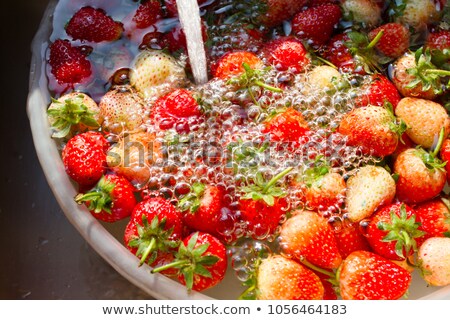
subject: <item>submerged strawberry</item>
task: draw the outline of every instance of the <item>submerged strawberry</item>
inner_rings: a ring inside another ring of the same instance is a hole
[[[123,31],[123,27],[122,23],[114,21],[110,16],[108,16],[104,10],[87,6],[78,10],[67,24],[66,29],[67,34],[75,40],[89,41],[93,42],[114,41],[120,38]]]
[[[285,37],[287,38],[281,38],[267,42],[263,48],[263,54],[269,64],[273,65],[277,70],[284,71],[288,70],[297,73],[303,72],[310,64],[310,59],[307,51],[301,42],[294,38]]]

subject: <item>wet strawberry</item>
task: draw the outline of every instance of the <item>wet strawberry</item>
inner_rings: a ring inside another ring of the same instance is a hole
[[[211,66],[211,72],[213,77],[226,80],[232,77],[242,75],[245,71],[243,65],[245,62],[248,66],[253,69],[260,69],[263,65],[262,60],[252,53],[247,51],[237,51],[235,52],[231,52],[226,54],[218,60],[215,64]]]
[[[353,252],[358,250],[371,251],[369,244],[366,237],[362,234],[360,229],[359,222],[354,224],[347,224],[340,229],[335,233],[336,242],[337,242],[338,249],[343,259],[344,259]]]
[[[341,4],[344,16],[348,17],[350,16],[353,23],[361,24],[365,27],[374,27],[378,25],[381,21],[381,9],[378,5],[374,0],[342,0]]]
[[[51,72],[54,76],[59,84],[68,84],[73,85],[78,83],[87,82],[90,78],[92,74],[92,67],[90,62],[78,47],[71,46],[73,45],[67,40],[58,39],[50,45],[50,49],[49,64],[51,68]]]
[[[309,130],[308,124],[301,113],[293,108],[287,108],[287,109],[276,114],[272,117],[265,121],[264,126],[263,133],[270,135],[270,140],[275,142],[288,143],[294,143],[298,144],[301,139]]]
[[[420,269],[426,282],[433,286],[445,286],[450,284],[450,238],[437,237],[433,237],[424,242],[419,249],[418,256]]]
[[[137,202],[134,193],[135,190],[132,184],[125,178],[111,174],[107,174],[99,180],[95,187],[86,193],[77,195],[75,201],[79,204],[85,203],[92,215],[97,219],[107,222],[115,222],[126,218],[130,216]]]
[[[410,42],[410,33],[408,29],[403,25],[399,23],[387,23],[369,32],[368,36],[371,41],[380,33],[378,32],[383,32],[381,37],[375,46],[378,51],[384,55],[390,58],[398,58],[408,50]]]
[[[355,100],[355,104],[360,107],[361,106],[373,105],[374,106],[384,106],[386,102],[390,103],[392,105],[394,112],[398,102],[402,99],[396,87],[388,78],[381,74],[377,73],[370,77],[371,78],[370,82],[363,85],[362,89],[364,90],[365,94],[363,95],[359,95]]]
[[[114,21],[110,16],[108,16],[104,10],[91,7],[83,7],[75,13],[66,26],[66,33],[75,40],[89,41],[93,42],[112,41],[119,39],[123,32],[123,27],[122,23]]]
[[[340,271],[340,292],[343,299],[348,300],[392,300],[401,298],[407,291],[411,282],[411,276],[409,272],[389,260],[371,252],[363,251],[355,251],[348,256],[343,262]]]
[[[288,70],[297,73],[305,71],[311,63],[308,52],[300,41],[289,37],[281,38],[267,42],[263,48],[263,55],[269,64],[273,65],[277,70],[284,71]]]
[[[433,237],[444,237],[450,235],[450,211],[448,207],[449,203],[447,198],[438,198],[423,202],[419,204],[414,208],[416,213],[416,218],[420,225],[418,229],[426,233],[423,236],[417,239],[419,247],[424,240]]]
[[[79,134],[70,139],[65,146],[62,152],[62,158],[65,168],[66,173],[76,182],[84,186],[91,186],[99,180],[106,171],[106,154],[109,144],[106,140],[100,133],[92,132],[85,133]]]
[[[323,4],[309,8],[296,14],[292,20],[292,31],[298,38],[306,40],[316,47],[324,44],[330,39],[335,27],[342,16],[340,7],[335,4]]]
[[[149,27],[157,22],[161,18],[163,14],[160,1],[158,0],[149,0],[145,1],[142,1],[139,5],[132,19],[138,29],[144,29]]]

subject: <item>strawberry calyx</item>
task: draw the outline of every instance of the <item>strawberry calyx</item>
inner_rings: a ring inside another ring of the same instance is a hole
[[[435,148],[430,152],[425,151],[421,146],[417,146],[416,149],[416,154],[421,158],[425,165],[429,170],[445,170],[445,166],[447,163],[446,161],[444,162],[440,159],[437,156],[442,146],[443,142],[445,138],[445,130],[443,127],[440,131],[439,138]]]
[[[257,86],[270,91],[279,93],[284,91],[282,89],[269,85],[264,82],[264,76],[270,68],[268,67],[261,69],[255,69],[251,68],[249,64],[244,62],[242,66],[244,69],[244,73],[240,76],[229,79],[227,82],[228,85],[234,85],[247,91],[249,94],[253,102],[257,105],[259,105],[255,96],[253,87]]]
[[[308,268],[314,271],[322,274],[328,277],[326,280],[331,283],[334,287],[338,287],[339,285],[339,268],[337,272],[330,271],[320,267],[318,267],[305,259],[304,257],[300,257],[299,262]]]
[[[251,199],[256,201],[260,200],[264,201],[267,205],[272,206],[275,204],[275,198],[281,198],[286,196],[286,192],[280,187],[276,186],[277,182],[293,170],[293,167],[288,167],[273,177],[267,182],[265,181],[261,172],[259,172],[255,175],[254,184],[249,186],[246,186],[241,189],[245,194],[240,199]]]
[[[150,224],[146,216],[142,214],[142,224],[136,224],[138,235],[128,242],[128,246],[132,248],[137,248],[136,256],[141,257],[139,265],[140,267],[147,261],[148,265],[152,263],[156,260],[158,252],[165,252],[169,249],[175,248],[178,246],[178,242],[170,239],[173,233],[174,227],[169,229],[165,229],[167,219],[165,216],[163,219],[159,220],[158,216],[154,216]]]
[[[402,136],[407,130],[409,128],[405,121],[402,119],[397,118],[394,113],[394,109],[392,104],[390,102],[386,101],[385,102],[383,106],[388,112],[391,117],[392,121],[392,122],[389,123],[389,127],[392,132],[396,133],[399,139],[403,144],[404,142]]]
[[[175,255],[175,261],[154,269],[150,273],[157,273],[172,268],[177,268],[184,277],[188,291],[192,290],[194,283],[194,276],[197,275],[208,278],[212,278],[211,272],[205,267],[212,266],[217,263],[220,259],[217,255],[203,255],[208,249],[210,245],[209,243],[202,244],[196,247],[198,238],[198,232],[195,232],[189,240],[187,246],[182,242],[180,243],[178,251]]]
[[[83,102],[84,96],[81,94],[73,98],[66,99],[62,102],[53,98],[52,99],[52,108],[48,109],[47,113],[52,119],[51,128],[56,131],[52,135],[53,138],[63,138],[67,136],[72,128],[73,125],[82,124],[91,127],[97,128],[101,125],[94,119],[95,113],[89,110],[87,106]]]
[[[201,204],[201,199],[204,194],[206,187],[203,183],[199,182],[194,182],[191,187],[191,191],[179,201],[178,206],[179,209],[183,212],[188,211],[188,209],[190,213],[194,213],[197,212]]]
[[[425,232],[418,229],[420,223],[416,221],[415,215],[407,216],[406,208],[404,204],[402,204],[399,211],[400,215],[395,214],[394,210],[390,210],[390,223],[380,221],[377,224],[377,229],[388,232],[382,240],[384,242],[390,242],[395,241],[395,251],[398,256],[405,259],[405,253],[409,256],[411,252],[417,252],[417,244],[415,239],[425,235]]]
[[[300,178],[302,182],[304,182],[307,187],[310,188],[324,176],[329,173],[331,168],[325,159],[323,155],[318,155],[313,162],[308,168],[304,170],[303,174]]]
[[[111,215],[111,210],[113,206],[113,200],[112,193],[115,187],[115,183],[112,182],[105,179],[104,175],[99,181],[95,187],[88,192],[84,194],[79,194],[75,197],[75,201],[79,204],[85,203],[87,205],[88,209],[97,213],[104,211]]]
[[[257,170],[258,166],[264,159],[264,154],[270,145],[270,141],[265,141],[261,143],[257,143],[253,141],[245,141],[238,137],[237,141],[229,143],[227,146],[227,150],[231,156],[227,166],[235,168],[235,173],[239,173],[237,168],[244,168],[252,170]]]
[[[406,87],[410,89],[414,88],[421,83],[422,87],[422,91],[427,92],[425,91],[432,90],[437,96],[443,93],[445,88],[450,88],[450,80],[444,87],[441,81],[442,79],[450,76],[450,70],[441,69],[433,63],[433,56],[437,50],[433,50],[433,55],[429,48],[428,50],[421,47],[414,54],[416,65],[415,67],[407,69],[407,73],[415,77]]]

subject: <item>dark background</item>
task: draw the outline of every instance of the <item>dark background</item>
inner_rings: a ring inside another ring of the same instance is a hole
[[[1,130],[0,159],[1,198],[0,207],[0,299],[125,299],[148,298],[145,294],[122,277],[94,252],[65,217],[47,184],[35,152],[26,111],[26,103],[28,91],[28,77],[31,57],[30,44],[49,0],[14,0],[2,2],[1,19],[1,80],[1,101],[0,126]]]

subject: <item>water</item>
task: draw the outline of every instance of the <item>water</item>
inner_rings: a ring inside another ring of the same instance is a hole
[[[200,14],[197,0],[177,0],[178,13],[180,22],[186,36],[188,53],[194,79],[196,84],[203,84],[208,81],[206,57],[202,35]]]

